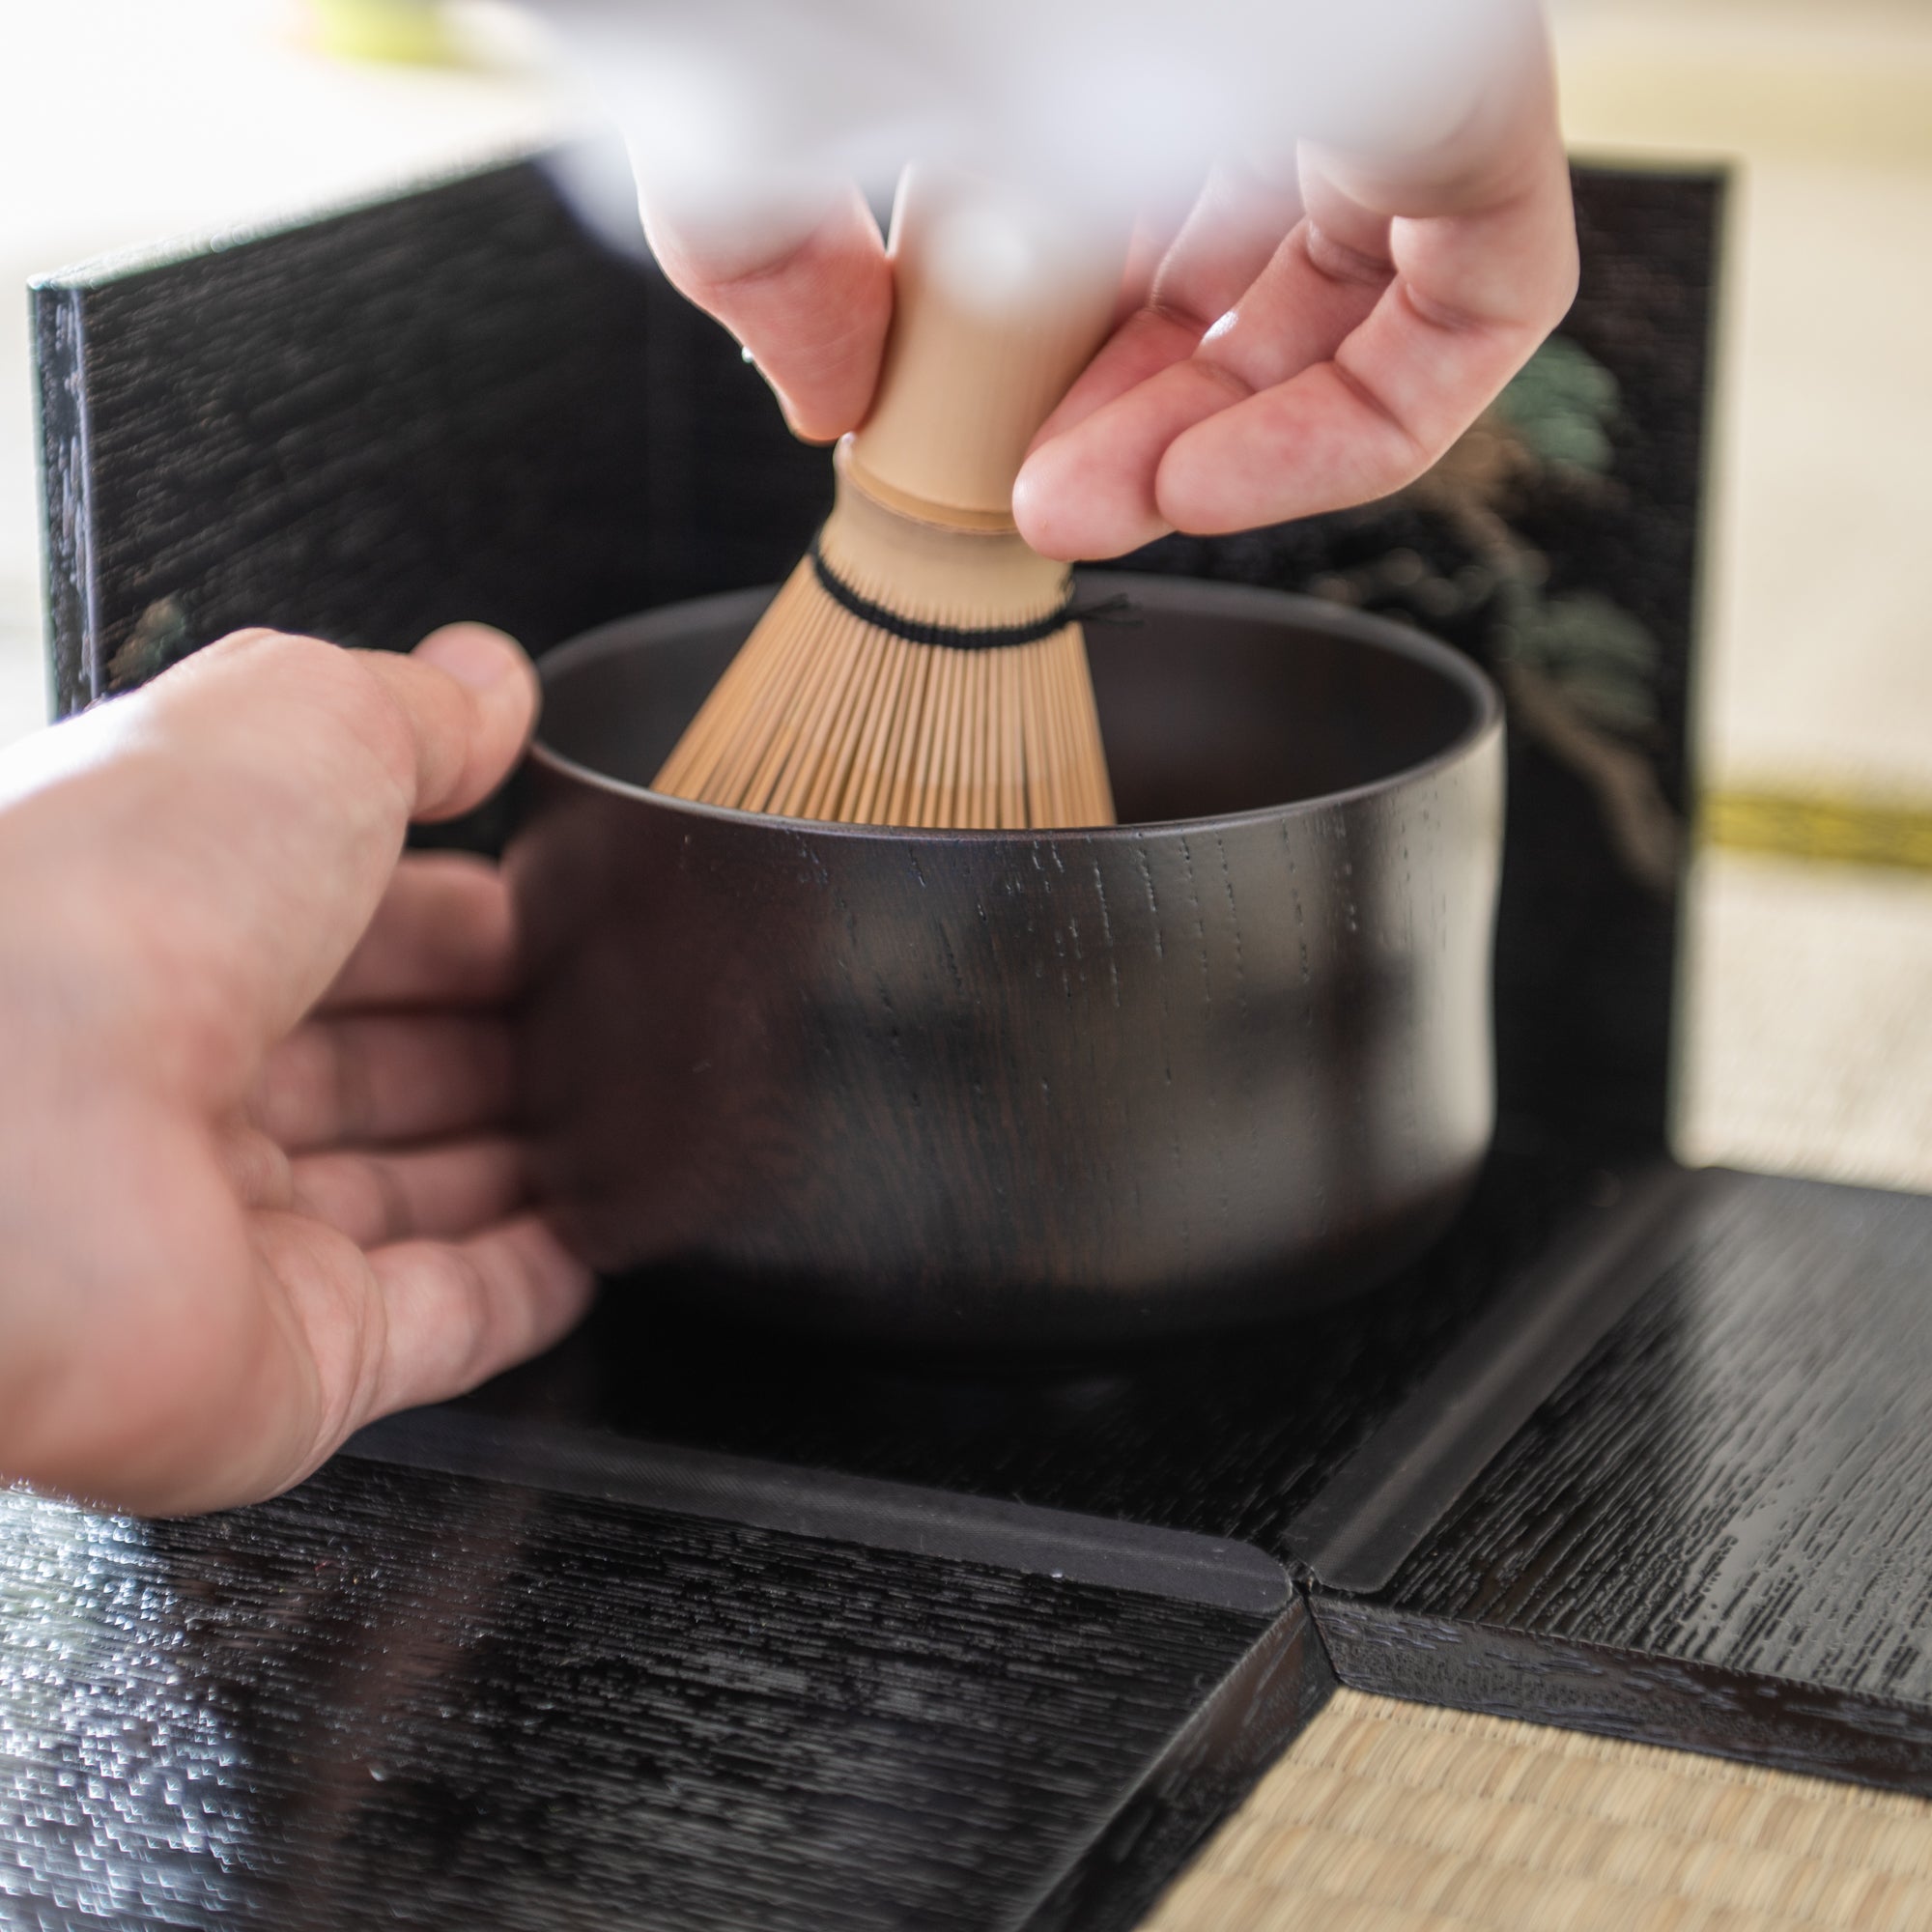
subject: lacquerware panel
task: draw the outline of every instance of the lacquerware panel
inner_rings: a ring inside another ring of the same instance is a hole
[[[1321,1600],[1344,1677],[1440,1699],[1577,1723],[1600,1704],[1606,1728],[1932,1790],[1932,1203],[1919,1197],[1753,1177],[1708,1194],[1646,1294],[1542,1407],[1370,1604]]]
[[[191,1523],[142,1525],[13,1493],[0,1498],[0,1913],[27,1924],[477,1927],[974,1926],[1020,1922],[1079,1860],[1270,1625],[1270,1617],[416,1470],[340,1462],[281,1501]]]
[[[235,627],[266,623],[356,644],[406,648],[437,623],[471,617],[509,628],[534,648],[657,600],[771,577],[795,558],[830,494],[821,456],[797,444],[728,338],[671,293],[655,268],[611,256],[581,230],[539,165],[521,161],[270,233],[80,267],[36,289],[56,714],[134,685]]]
[[[1726,1757],[1789,1771],[1932,1795],[1932,1711],[1814,1685],[1789,1683],[1692,1661],[1560,1639],[1539,1633],[1390,1610],[1375,1604],[1316,1591],[1311,1600],[1323,1643],[1341,1679],[1356,1690]]]

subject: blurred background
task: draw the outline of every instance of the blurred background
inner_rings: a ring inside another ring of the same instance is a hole
[[[1680,1145],[1689,1157],[1932,1188],[1932,607],[1924,581],[1925,452],[1932,442],[1932,4],[1909,0],[1559,0],[1554,18],[1567,128],[1580,155],[1636,164],[1719,158],[1738,164],[1727,252],[1698,718],[1704,805],[1687,958],[1689,1015],[1680,1083]],[[15,293],[0,299],[0,744],[43,719],[36,477],[24,282],[37,270],[185,233],[253,226],[539,143],[578,116],[550,81],[514,9],[486,0],[66,0],[11,12],[0,37],[0,281]]]

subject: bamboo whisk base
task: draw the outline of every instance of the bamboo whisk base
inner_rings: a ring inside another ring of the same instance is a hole
[[[659,773],[654,788],[685,799],[778,815],[922,828],[1018,829],[1112,825],[1115,817],[1080,623],[1069,620],[1045,629],[1066,605],[1065,569],[1031,551],[1011,528],[961,527],[915,517],[867,494],[841,459],[837,505],[814,551],[790,577]],[[1027,641],[975,641],[974,633],[1021,633]],[[859,613],[876,608],[886,624]]]

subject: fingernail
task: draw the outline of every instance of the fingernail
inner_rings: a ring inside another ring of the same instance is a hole
[[[476,627],[454,627],[432,634],[417,646],[413,655],[448,674],[467,687],[479,693],[500,684],[517,670],[517,653],[500,635]]]

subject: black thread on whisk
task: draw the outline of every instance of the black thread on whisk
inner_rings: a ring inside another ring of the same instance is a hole
[[[1070,577],[1063,604],[1042,618],[1011,626],[964,627],[909,618],[867,598],[843,581],[826,561],[815,537],[809,554],[819,585],[832,599],[852,615],[907,642],[939,647],[971,650],[1023,645],[1046,639],[1079,619]]]
[[[1067,622],[1094,623],[1123,627],[1140,628],[1144,621],[1131,596],[1125,593],[1116,593],[1088,603],[1071,602],[1067,609]]]

